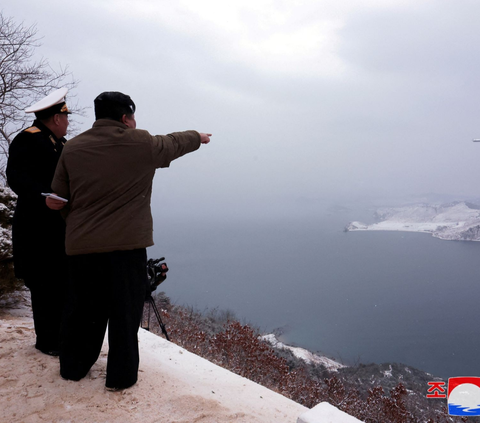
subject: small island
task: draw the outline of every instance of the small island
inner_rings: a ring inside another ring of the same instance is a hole
[[[464,202],[454,202],[446,204],[424,204],[426,203],[408,205],[400,207],[389,207],[378,209],[375,215],[376,223],[370,224],[366,224],[356,221],[350,222],[345,228],[345,232],[354,231],[402,231],[428,233],[437,238],[445,240],[470,241],[480,241],[480,206],[472,203]]]

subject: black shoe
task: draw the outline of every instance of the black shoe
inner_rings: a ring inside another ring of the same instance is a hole
[[[60,372],[60,375],[63,380],[73,381],[77,382],[81,380],[84,377],[72,376],[66,376]]]
[[[61,378],[66,381],[72,381],[77,382],[81,379],[74,379],[65,377],[61,375]]]
[[[124,390],[129,388],[135,385],[137,383],[135,382],[132,384],[127,386],[121,387],[113,387],[105,386],[105,389],[110,392],[116,392]]]
[[[60,351],[59,350],[51,349],[46,349],[40,348],[37,346],[34,347],[43,353],[50,356],[58,356],[60,355]]]

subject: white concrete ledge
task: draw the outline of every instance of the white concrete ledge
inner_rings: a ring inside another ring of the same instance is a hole
[[[327,402],[323,402],[308,411],[304,413],[297,419],[297,423],[361,423],[361,421],[350,415],[338,409]]]

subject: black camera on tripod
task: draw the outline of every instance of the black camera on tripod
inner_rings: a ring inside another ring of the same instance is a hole
[[[167,340],[170,340],[164,324],[162,321],[160,314],[151,293],[167,278],[166,274],[169,270],[167,265],[164,261],[166,257],[162,257],[158,259],[149,259],[147,262],[147,286],[145,300],[149,304],[148,311],[148,317],[147,326],[143,328],[149,331],[150,329],[150,312],[152,307],[160,327]]]
[[[162,257],[158,259],[149,259],[147,262],[147,295],[148,295],[155,291],[160,284],[165,281],[166,277],[166,273],[169,270],[167,265],[165,262],[161,262],[165,260],[165,257]]]

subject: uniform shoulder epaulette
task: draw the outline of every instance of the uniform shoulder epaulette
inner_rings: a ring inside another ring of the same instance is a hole
[[[42,131],[38,128],[34,126],[33,126],[31,127],[30,127],[26,129],[25,128],[25,132],[32,133],[37,133]]]

